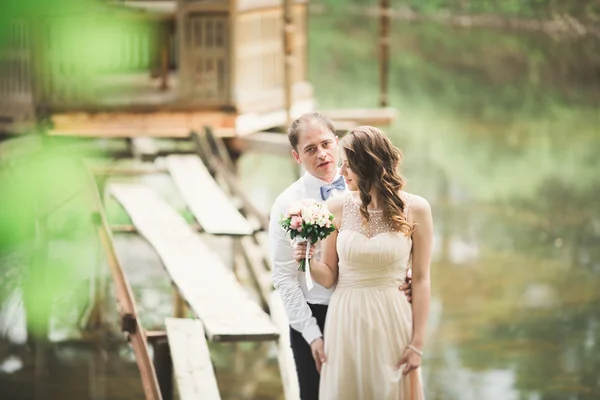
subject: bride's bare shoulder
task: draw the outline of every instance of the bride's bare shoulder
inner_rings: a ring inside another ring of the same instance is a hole
[[[408,209],[410,215],[412,213],[417,214],[431,214],[431,208],[429,203],[424,197],[414,194],[412,194],[402,191],[401,196],[405,199],[408,204]]]

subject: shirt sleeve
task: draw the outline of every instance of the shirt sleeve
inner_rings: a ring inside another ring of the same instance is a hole
[[[322,337],[322,333],[312,312],[305,299],[300,284],[298,276],[298,264],[293,257],[293,247],[287,238],[284,229],[278,224],[285,209],[282,205],[276,202],[271,211],[269,229],[269,249],[273,272],[272,277],[273,283],[275,287],[279,292],[291,327],[302,334],[304,338],[309,344],[317,338]]]

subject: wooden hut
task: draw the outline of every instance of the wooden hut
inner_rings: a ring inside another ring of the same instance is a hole
[[[97,2],[93,7],[45,12],[30,18],[11,21],[8,39],[0,49],[0,132],[19,133],[42,121],[47,121],[48,133],[84,136],[159,136],[172,137],[188,135],[190,130],[211,124],[222,135],[255,131],[286,124],[286,110],[283,17],[284,7],[281,0],[156,0],[142,1]],[[290,84],[291,104],[286,105],[299,112],[313,108],[312,88],[307,79],[307,0],[294,0],[292,4],[294,29],[293,40],[294,66]]]

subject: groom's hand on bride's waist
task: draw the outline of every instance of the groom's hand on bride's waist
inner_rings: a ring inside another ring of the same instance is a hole
[[[406,279],[406,283],[402,284],[399,288],[400,291],[403,291],[407,299],[411,304],[412,302],[412,291],[411,278],[409,275]]]
[[[316,368],[320,375],[323,363],[326,362],[326,357],[324,349],[324,345],[323,338],[321,337],[316,339],[310,344],[312,355],[314,359],[316,364]]]

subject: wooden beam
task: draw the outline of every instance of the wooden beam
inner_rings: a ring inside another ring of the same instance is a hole
[[[163,330],[159,331],[146,331],[145,334],[148,341],[150,342],[154,340],[157,340],[166,338],[167,334],[166,331],[161,331]]]
[[[205,336],[205,332],[201,322],[197,320],[167,318],[165,321],[170,349],[174,367],[175,380],[178,387],[179,399],[184,400],[217,400],[221,399],[215,374]]]
[[[397,113],[395,108],[377,108],[375,109],[338,109],[320,110],[321,113],[333,120],[352,121],[359,125],[368,125],[383,126],[391,124],[395,120]]]
[[[207,125],[213,126],[217,128],[233,128],[235,123],[235,114],[221,111],[207,111],[201,112],[190,111],[186,112],[99,112],[57,113],[52,115],[52,129],[48,130],[49,135],[122,138],[133,137],[148,137],[185,138],[189,137],[191,131]],[[233,130],[222,129],[218,132],[234,134]]]
[[[168,156],[165,161],[175,183],[186,203],[205,232],[212,234],[229,235],[251,235],[254,230],[248,222],[214,180],[200,159],[195,156]]]
[[[193,311],[202,321],[210,339],[216,341],[249,341],[272,340],[278,337],[277,329],[271,322],[268,316],[258,305],[247,290],[239,284],[231,270],[227,268],[216,254],[212,252],[197,233],[191,230],[186,221],[151,190],[139,185],[114,184],[108,189],[123,206],[141,235],[146,238],[156,250],[172,280]]]
[[[217,159],[219,160],[223,167],[234,173],[236,172],[236,166],[222,137],[214,134],[213,130],[207,127],[204,131],[204,136],[207,142],[205,146],[209,148],[214,147],[215,151],[210,153]],[[196,135],[198,137],[202,137],[197,135]]]
[[[237,150],[243,152],[250,151],[292,156],[291,155],[292,148],[286,135],[281,133],[271,132],[258,132],[234,139],[234,144]]]
[[[260,249],[257,249],[256,246],[251,237],[244,237],[240,239],[241,250],[247,266],[254,284],[256,286],[261,302],[265,308],[269,308],[269,296],[272,291],[271,274],[265,269],[261,258],[262,254],[260,253]]]
[[[191,131],[198,130],[205,126],[212,126],[215,134],[221,137],[232,137],[275,128],[288,126],[288,114],[285,107],[259,113],[239,111],[238,115],[235,110],[225,111],[214,110],[196,111],[192,109],[183,111],[162,111],[142,110],[125,112],[121,111],[85,112],[55,112],[51,117],[51,124],[52,128],[48,130],[47,135],[60,136],[114,138],[146,137],[155,138],[188,138]],[[292,101],[291,114],[292,118],[314,110],[315,103],[312,98]]]
[[[91,180],[93,184],[91,189],[94,211],[93,215],[97,233],[105,252],[108,265],[114,282],[116,294],[123,323],[123,329],[127,333],[133,349],[140,373],[146,399],[153,400],[162,400],[155,370],[152,363],[145,334],[139,319],[133,295],[131,289],[123,271],[115,249],[111,232],[104,212],[102,200],[93,176],[88,169]]]

